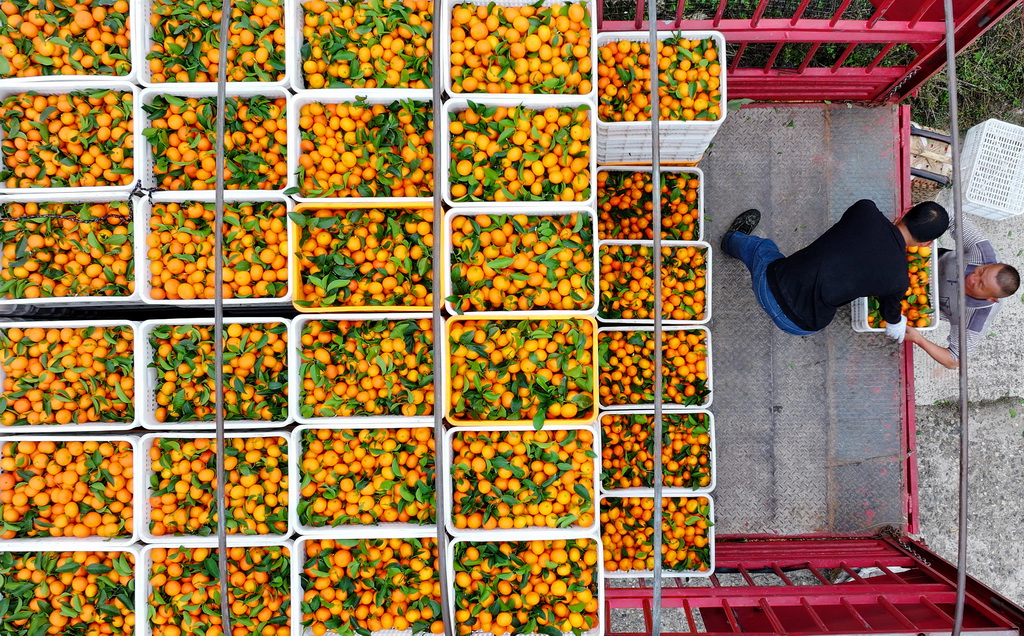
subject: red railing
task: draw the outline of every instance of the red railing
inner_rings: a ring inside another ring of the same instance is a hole
[[[705,633],[714,636],[730,636],[736,634],[922,634],[949,633],[952,626],[956,592],[954,568],[918,543],[887,538],[793,539],[738,541],[721,540],[716,547],[716,574],[709,579],[667,580],[663,593],[663,619],[682,623],[682,630],[661,632],[666,635]],[[969,579],[964,632],[1016,635],[1024,621],[1024,610],[1005,601],[981,584]],[[642,614],[645,630],[621,629],[612,621],[607,636],[641,636],[651,633],[651,589],[642,587],[606,589],[606,617],[613,609]]]
[[[875,0],[676,0],[675,8],[660,15],[659,29],[718,30],[724,34],[729,44],[729,97],[773,101],[849,101],[892,102],[902,100],[945,65],[942,0]],[[1022,0],[954,0],[957,50],[965,48]],[[603,0],[598,3],[598,27],[605,31],[646,30],[646,0]]]

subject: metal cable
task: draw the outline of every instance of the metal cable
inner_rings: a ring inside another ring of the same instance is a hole
[[[652,522],[654,526],[652,551],[654,555],[652,626],[651,636],[659,636],[661,632],[662,586],[662,492],[663,488],[662,459],[663,431],[662,410],[663,392],[662,345],[663,341],[662,326],[662,264],[661,241],[662,229],[660,171],[660,146],[659,123],[660,117],[658,49],[656,0],[648,0],[649,50],[651,105],[652,156],[652,189],[654,293],[654,432],[654,500]]]
[[[445,512],[442,494],[445,482],[445,476],[439,461],[441,444],[444,437],[444,422],[439,388],[441,373],[447,373],[443,363],[444,325],[441,311],[442,293],[440,282],[442,278],[441,255],[441,244],[443,209],[440,185],[443,179],[441,162],[437,160],[441,153],[437,145],[441,128],[446,125],[442,118],[441,67],[440,50],[436,36],[440,29],[442,0],[433,0],[432,61],[432,74],[433,158],[433,223],[432,282],[431,280],[434,377],[434,403],[433,407],[435,454],[435,514],[441,613],[445,636],[452,636],[454,630],[448,599],[448,574],[446,566],[447,538],[444,524]]]
[[[966,570],[968,527],[968,470],[969,448],[968,386],[966,316],[965,261],[962,237],[963,230],[962,189],[960,167],[959,134],[955,38],[953,4],[952,0],[944,0],[945,39],[947,63],[947,84],[949,96],[950,126],[954,215],[956,220],[955,245],[958,283],[957,292],[959,316],[958,334],[959,344],[960,442],[959,507],[957,574],[957,592],[953,627],[952,636],[959,636],[963,625],[966,590]]]
[[[216,106],[216,126],[214,251],[214,372],[215,384],[214,393],[217,459],[216,465],[217,503],[217,533],[220,606],[222,625],[224,636],[231,636],[227,565],[227,530],[225,461],[226,449],[223,394],[223,351],[224,347],[223,318],[223,239],[226,106],[227,56],[232,7],[232,0],[222,0],[219,42]]]

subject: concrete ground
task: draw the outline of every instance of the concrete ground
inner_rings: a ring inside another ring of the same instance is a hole
[[[992,330],[969,361],[968,374],[970,389],[970,460],[968,573],[1015,602],[1024,606],[1024,497],[1020,496],[1024,478],[1024,343],[1024,304],[1020,293],[1004,300]],[[915,350],[915,364],[921,537],[944,558],[955,563],[957,547],[957,507],[959,468],[959,373],[944,369],[919,349]],[[968,216],[992,242],[1002,260],[1024,271],[1024,215],[1001,221],[994,221]],[[948,323],[944,323],[928,337],[944,345],[948,340]],[[954,247],[946,236],[939,245]]]

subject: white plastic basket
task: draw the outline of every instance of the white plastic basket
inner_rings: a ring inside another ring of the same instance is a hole
[[[149,341],[151,334],[156,327],[166,325],[178,326],[183,325],[192,325],[213,327],[213,319],[198,319],[160,320],[151,320],[141,323],[137,333],[136,360],[137,377],[136,386],[136,399],[137,411],[143,427],[152,430],[160,430],[173,429],[177,431],[212,431],[215,426],[215,421],[175,421],[161,422],[156,419],[155,412],[158,407],[154,393],[158,382],[157,369],[149,366],[155,357],[155,352]],[[274,421],[250,420],[227,420],[224,427],[229,430],[252,429],[268,429],[286,426],[292,422],[292,413],[289,407],[287,419]],[[232,324],[252,325],[257,324],[282,323],[290,330],[290,320],[282,318],[269,317],[267,318],[228,318],[223,321],[225,329]]]
[[[150,221],[153,204],[170,203],[199,202],[214,205],[214,193],[205,191],[190,191],[188,192],[162,192],[154,193],[151,198],[142,198],[137,201],[135,209],[136,229],[135,253],[139,265],[137,269],[141,274],[136,280],[136,290],[144,304],[194,307],[199,306],[213,306],[215,301],[211,299],[166,299],[158,300],[151,297],[152,287],[147,241],[150,231]],[[269,298],[230,298],[223,301],[225,306],[239,306],[256,307],[290,305],[295,284],[291,279],[291,260],[293,256],[290,249],[293,227],[286,216],[281,220],[285,225],[288,238],[285,254],[289,276],[287,289],[284,296]],[[291,199],[282,195],[257,191],[226,191],[223,196],[226,203],[277,202],[285,205],[287,213],[291,211],[293,206]]]
[[[931,324],[926,327],[915,327],[919,331],[933,331],[937,329],[939,321],[938,301],[939,297],[938,280],[938,254],[934,242],[932,246],[933,251],[930,257],[928,272],[929,280],[927,291],[933,311],[930,315]],[[868,325],[868,298],[860,297],[851,302],[851,325],[854,332],[861,333],[884,333],[886,328],[872,327]]]
[[[289,455],[290,479],[296,486],[290,489],[289,513],[290,519],[290,527],[303,536],[313,538],[347,539],[374,538],[382,536],[401,538],[436,536],[436,524],[422,524],[407,522],[384,522],[373,524],[341,524],[334,526],[312,526],[302,523],[298,515],[297,506],[302,498],[300,485],[303,481],[300,477],[301,464],[304,452],[302,438],[304,431],[325,429],[336,430],[352,430],[389,428],[394,429],[403,429],[427,427],[428,425],[393,420],[387,421],[378,420],[371,426],[355,426],[299,425],[291,433],[291,451]],[[435,501],[435,510],[440,514],[436,502],[438,497]],[[435,465],[435,470],[439,470],[441,466]],[[439,456],[435,454],[435,463]]]
[[[471,432],[534,432],[534,427],[527,425],[494,427],[480,426],[451,428],[446,432],[442,450],[442,461],[439,469],[443,469],[445,486],[443,509],[445,525],[449,534],[455,537],[471,539],[502,540],[533,540],[537,539],[590,537],[600,528],[598,502],[600,494],[600,438],[592,426],[578,425],[553,425],[544,426],[543,431],[548,432],[563,430],[588,431],[594,436],[591,449],[595,455],[593,461],[593,479],[591,485],[594,494],[593,505],[594,522],[588,526],[574,526],[556,529],[534,526],[518,529],[459,529],[455,527],[453,519],[454,495],[453,467],[454,457],[453,444],[455,436]]]
[[[86,554],[102,552],[109,553],[130,553],[134,561],[133,568],[133,576],[135,585],[134,596],[135,615],[137,620],[136,625],[125,630],[124,636],[142,636],[144,628],[140,624],[148,624],[148,620],[138,620],[143,614],[137,609],[145,606],[147,596],[145,588],[148,584],[148,577],[141,575],[141,546],[137,545],[118,546],[92,545],[87,546],[65,539],[55,539],[42,546],[16,546],[7,541],[0,544],[0,553],[38,553],[85,552]]]
[[[306,325],[314,321],[382,322],[412,320],[431,319],[431,315],[426,313],[398,314],[301,314],[292,319],[290,328],[288,352],[289,360],[289,384],[295,389],[289,392],[289,410],[295,421],[305,425],[313,425],[305,428],[371,428],[433,426],[434,419],[432,415],[406,417],[401,415],[337,417],[304,417],[301,412],[301,406],[305,395],[302,388],[304,379],[301,375],[301,352],[303,348],[301,338]],[[435,373],[435,408],[441,408],[436,394],[440,382]]]
[[[589,74],[584,74],[584,79],[591,79],[591,90],[586,93],[536,93],[532,94],[512,93],[488,93],[485,89],[474,92],[457,92],[453,90],[451,56],[452,35],[452,17],[455,6],[467,2],[480,6],[487,6],[493,4],[499,7],[521,7],[535,4],[524,0],[451,0],[436,0],[442,2],[442,25],[435,25],[435,32],[440,39],[440,59],[445,60],[443,68],[444,83],[443,87],[446,94],[452,97],[473,99],[474,98],[521,100],[525,96],[567,97],[584,98],[593,101],[596,95],[597,82],[596,43],[598,35],[598,20],[595,11],[595,3],[585,0],[581,1],[591,21],[590,34],[590,47],[589,56],[593,63]],[[556,4],[572,4],[566,0],[544,0],[542,6],[550,6]],[[535,27],[531,26],[531,32]]]
[[[328,104],[351,103],[362,97],[367,105],[390,104],[400,101],[412,100],[430,105],[431,96],[429,91],[410,89],[320,89],[313,91],[307,91],[303,89],[300,93],[289,98],[288,113],[288,138],[289,142],[288,165],[288,190],[301,187],[297,174],[301,152],[301,131],[299,125],[302,106],[314,103]],[[296,201],[312,203],[335,200],[348,199],[371,200],[383,206],[401,204],[411,202],[432,202],[432,197],[306,197],[297,192],[294,196]],[[434,158],[437,159],[437,143],[438,135],[434,133]],[[301,0],[289,0],[297,6]]]
[[[14,95],[27,92],[34,92],[44,96],[55,95],[62,95],[85,90],[108,90],[131,93],[133,97],[132,137],[133,177],[129,184],[114,186],[107,185],[99,186],[10,188],[0,181],[0,195],[21,195],[32,192],[44,192],[46,197],[78,197],[85,193],[126,194],[130,193],[139,181],[143,172],[143,153],[147,150],[142,146],[145,139],[141,131],[145,128],[145,117],[141,107],[141,96],[139,88],[129,81],[112,79],[104,79],[101,85],[94,81],[61,81],[33,82],[25,84],[14,81],[0,85],[0,101]],[[0,142],[3,138],[2,129],[0,131]]]
[[[452,287],[451,277],[453,264],[452,221],[457,217],[493,216],[522,214],[533,217],[544,217],[567,216],[574,213],[589,215],[593,242],[592,265],[594,302],[587,306],[571,310],[545,310],[507,311],[497,308],[485,312],[473,311],[459,312],[446,296],[445,309],[452,315],[471,315],[496,312],[510,316],[533,316],[564,315],[568,313],[594,315],[598,308],[597,298],[599,294],[599,267],[597,241],[597,217],[593,210],[584,208],[552,212],[537,210],[520,211],[514,206],[502,209],[495,208],[453,208],[445,214],[443,231],[443,289],[446,295],[451,293]]]
[[[705,234],[705,180],[703,171],[695,167],[669,167],[661,166],[660,174],[685,174],[699,179],[697,206],[698,231],[692,240],[697,241],[703,241]],[[598,168],[597,173],[628,172],[651,173],[652,169],[650,166],[625,166],[602,166]],[[595,200],[595,207],[600,207],[599,196]],[[663,205],[662,210],[663,218],[666,213],[666,209]],[[664,176],[662,178],[661,184],[664,185]],[[605,240],[623,240],[614,238]],[[598,208],[598,216],[602,212]]]
[[[290,606],[291,616],[291,635],[296,636],[313,636],[312,628],[302,626],[303,616],[302,608],[305,591],[302,586],[302,579],[304,568],[304,564],[307,559],[306,545],[307,541],[327,539],[332,537],[322,537],[300,536],[295,539],[291,555],[292,570],[291,574],[292,602]],[[369,540],[399,538],[416,538],[420,539],[429,538],[436,540],[436,533],[432,530],[433,526],[429,526],[427,532],[411,536],[393,534],[389,532],[377,533],[366,532],[351,539],[365,539]],[[414,636],[412,629],[404,630],[387,629],[370,633],[374,636]],[[329,629],[326,634],[336,636],[338,632]],[[434,620],[440,620],[440,615],[435,615]]]
[[[596,196],[596,178],[598,133],[596,108],[592,102],[586,98],[554,96],[518,96],[517,100],[501,99],[493,99],[490,94],[471,99],[461,97],[448,100],[442,108],[442,124],[439,131],[435,131],[435,161],[441,161],[442,177],[441,189],[444,202],[453,207],[513,206],[520,210],[538,209],[543,210],[559,210],[568,208],[593,207]],[[503,202],[489,201],[467,202],[455,202],[451,194],[451,154],[449,126],[451,115],[468,109],[470,102],[487,107],[503,106],[509,108],[520,106],[531,109],[542,110],[550,107],[561,108],[583,108],[589,110],[588,116],[592,134],[588,141],[589,147],[590,196],[582,201],[523,201]]]
[[[710,409],[714,396],[712,364],[712,342],[710,330],[703,326],[664,326],[663,329],[666,339],[670,333],[680,331],[704,331],[707,351],[706,364],[706,373],[708,377],[706,384],[709,394],[705,403],[686,406],[673,403],[663,402],[663,408],[664,412],[680,412]],[[601,401],[600,390],[600,376],[601,372],[599,367],[599,376],[595,386],[599,406],[602,412],[636,412],[653,411],[654,403],[627,404],[619,405],[608,405]],[[598,356],[600,356],[600,334],[612,332],[651,332],[653,339],[654,326],[630,325],[628,326],[616,326],[600,327],[598,334]],[[663,359],[663,366],[668,364]]]
[[[153,44],[154,28],[150,22],[153,11],[153,0],[145,0],[134,6],[132,30],[136,44],[133,49],[133,68],[138,70],[136,80],[144,88],[157,86],[175,95],[174,87],[186,88],[195,87],[203,88],[209,87],[216,91],[217,82],[172,82],[162,83],[154,82],[147,57]],[[292,46],[288,33],[293,27],[284,2],[280,5],[286,31],[284,79],[269,82],[261,81],[227,82],[228,95],[233,94],[235,89],[248,88],[284,88],[288,86],[294,63],[294,58],[298,57],[298,51]],[[214,24],[213,29],[219,34],[219,24]]]
[[[716,560],[716,554],[715,525],[708,528],[708,538],[710,550],[710,558],[709,569],[705,572],[691,570],[683,571],[674,571],[663,567],[662,576],[669,578],[707,578],[715,574]],[[653,570],[607,571],[604,567],[603,556],[601,562],[602,579],[628,579],[653,578]],[[663,499],[674,499],[680,497],[706,497],[709,501],[709,517],[713,524],[715,518],[714,509],[714,501],[710,494],[688,493],[676,495],[666,491],[663,495]],[[602,498],[602,510],[607,507],[606,500],[640,496],[649,499],[653,498],[653,491],[640,495],[625,494],[624,491],[606,494]]]
[[[964,173],[963,208],[966,212],[989,219],[1001,220],[1024,213],[1024,127],[1018,126],[994,119],[990,119],[970,129],[967,134],[961,158]]]
[[[197,434],[167,433],[149,433],[142,435],[138,444],[139,453],[143,458],[139,484],[144,484],[145,497],[136,513],[140,536],[144,543],[158,544],[164,547],[173,546],[201,547],[205,545],[216,545],[216,533],[208,536],[192,535],[154,535],[150,529],[152,506],[150,502],[151,493],[155,491],[152,484],[152,479],[155,473],[149,454],[156,439],[171,439],[188,441],[205,438],[215,441],[213,433],[207,432]],[[281,539],[291,536],[293,529],[289,513],[288,526],[284,534],[227,534],[228,546],[243,546],[277,544]],[[290,469],[292,451],[289,444],[291,433],[285,430],[273,430],[253,432],[226,432],[226,439],[268,437],[277,437],[283,439],[290,459],[283,464]],[[294,489],[299,486],[287,475],[289,489],[287,506],[291,504]],[[216,511],[216,497],[211,503],[212,509]],[[223,495],[222,491],[218,489],[217,493]],[[230,515],[230,508],[226,513]]]
[[[161,84],[141,90],[139,116],[145,128],[151,127],[151,122],[141,108],[142,104],[151,104],[157,95],[171,95],[182,98],[215,98],[217,94],[216,84],[202,83],[193,84],[175,83],[173,84]],[[245,82],[228,84],[227,98],[240,97],[240,98],[265,97],[272,99],[287,98],[291,95],[284,87],[264,83]],[[137,147],[137,156],[141,160],[135,164],[137,171],[141,176],[141,182],[144,187],[160,191],[159,182],[156,176],[153,149],[147,137],[138,133],[140,138]],[[284,194],[287,183],[276,189],[226,189],[225,192],[251,192],[267,194]],[[288,157],[297,151],[297,143],[289,137],[287,145]],[[212,186],[210,190],[180,190],[180,192],[213,192]],[[210,131],[211,139],[215,137],[215,131]]]
[[[716,43],[719,63],[722,69],[720,77],[720,99],[721,117],[714,121],[697,120],[689,121],[659,121],[661,161],[671,163],[694,163],[698,162],[727,116],[727,75],[726,42],[723,35],[716,31],[658,31],[658,39],[662,40],[678,35],[691,39],[713,39]],[[598,121],[598,154],[600,163],[651,163],[652,122],[612,122]],[[618,33],[604,33],[597,36],[597,50],[607,43],[620,41],[649,42],[649,34],[645,32],[622,32]]]
[[[692,246],[706,251],[706,276],[704,312],[704,319],[691,321],[663,318],[663,324],[670,325],[705,325],[710,321],[712,314],[712,246],[706,242],[696,241],[667,241],[662,241],[662,247],[673,249]],[[597,318],[604,324],[653,325],[655,319],[635,319],[609,318],[601,315],[600,302],[598,305]],[[632,241],[608,240],[599,242],[600,247],[599,251],[603,254],[606,248],[610,248],[618,246],[646,246],[651,248],[653,254],[653,241]],[[653,261],[650,272],[653,280]]]
[[[142,487],[143,458],[139,448],[139,438],[135,435],[87,435],[81,436],[59,435],[20,435],[11,437],[0,437],[0,446],[9,442],[17,443],[22,441],[43,442],[97,441],[102,442],[117,442],[126,441],[130,444],[133,455],[132,497],[133,515],[131,527],[125,528],[131,532],[130,537],[111,538],[107,539],[97,536],[92,536],[83,538],[42,536],[33,538],[17,538],[4,540],[3,544],[14,547],[38,547],[58,541],[74,544],[77,551],[87,547],[98,549],[105,547],[115,548],[132,545],[138,540],[142,513],[140,509],[143,503],[138,493]],[[5,472],[0,468],[0,475]]]
[[[136,618],[136,624],[137,636],[152,636],[153,631],[148,612],[151,607],[149,599],[153,591],[152,581],[152,550],[159,548],[169,550],[180,548],[194,549],[199,548],[209,548],[214,555],[218,548],[216,539],[205,538],[202,542],[185,544],[139,545],[139,577],[142,582],[137,585]],[[282,547],[288,549],[290,562],[294,562],[295,554],[292,540],[274,540],[266,537],[260,542],[240,544],[234,541],[229,534],[227,541],[228,548],[241,546]],[[302,598],[296,596],[289,576],[290,591],[289,595],[291,607],[301,606]],[[212,597],[207,603],[213,603]]]
[[[704,415],[707,421],[708,433],[710,438],[709,449],[710,482],[708,486],[694,489],[667,486],[663,488],[663,495],[672,497],[679,496],[697,496],[706,495],[715,489],[717,477],[717,440],[715,432],[714,417],[710,411],[701,410],[684,412],[669,413],[668,415],[686,416],[700,414]],[[622,497],[653,496],[653,487],[608,488],[604,486],[603,479],[599,478],[603,497]],[[598,425],[602,449],[605,445],[603,422],[605,417],[642,415],[652,418],[651,434],[653,438],[653,412],[629,411],[606,411],[599,416]],[[664,425],[664,431],[669,430],[667,421]],[[603,460],[599,467],[603,475]]]
[[[602,542],[599,536],[569,536],[562,532],[549,537],[494,540],[475,539],[467,537],[454,538],[448,545],[448,558],[444,566],[447,570],[448,604],[453,617],[457,609],[455,593],[455,547],[461,543],[496,543],[512,541],[575,539],[588,539],[595,542],[598,561],[594,566],[593,579],[597,582],[598,592],[597,596],[598,604],[598,622],[593,629],[581,632],[580,636],[600,636],[608,631],[610,627],[604,623],[608,614],[605,608],[605,578],[602,574],[604,570],[600,565],[603,554]],[[473,631],[470,636],[488,636],[491,632],[479,631]],[[539,636],[539,632],[532,634],[521,634],[516,636]],[[569,632],[563,635],[568,636]]]
[[[77,329],[95,327],[104,327],[123,326],[132,328],[133,338],[133,374],[135,381],[134,392],[135,417],[130,422],[103,422],[29,425],[13,426],[0,426],[0,435],[28,433],[108,432],[129,430],[135,428],[139,418],[139,404],[138,393],[140,389],[139,358],[139,323],[120,320],[79,322],[67,321],[23,321],[0,323],[0,330],[15,328],[25,329],[29,328],[58,329],[68,328]],[[6,378],[5,372],[0,367],[0,387]]]
[[[138,304],[139,300],[138,254],[134,252],[130,272],[137,277],[134,293],[122,296],[77,296],[34,298],[0,298],[0,307],[20,305],[47,306],[108,305],[122,303]],[[132,206],[130,194],[117,191],[104,192],[100,191],[82,193],[63,197],[50,195],[51,189],[38,189],[32,190],[24,189],[23,193],[0,201],[0,206],[15,203],[62,203],[67,204],[90,203],[125,202]],[[138,210],[133,213],[133,224],[138,222]],[[31,222],[33,217],[20,217],[22,221]],[[135,245],[133,237],[128,235],[134,250]]]
[[[307,0],[285,0],[286,33],[288,41],[286,45],[286,57],[288,61],[288,75],[289,87],[294,91],[300,94],[305,91],[327,92],[340,91],[354,91],[361,94],[366,92],[375,93],[415,93],[415,97],[429,101],[432,95],[431,89],[396,88],[387,87],[365,88],[334,86],[327,88],[313,89],[305,85],[305,74],[302,68],[304,61],[301,54],[301,48],[305,43],[303,28],[305,24],[305,12],[302,4]]]

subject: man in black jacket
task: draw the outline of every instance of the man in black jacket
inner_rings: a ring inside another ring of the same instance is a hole
[[[743,261],[750,271],[755,295],[760,305],[781,330],[796,335],[809,335],[826,327],[834,318],[837,308],[861,297],[879,296],[881,316],[887,322],[886,333],[892,338],[902,342],[906,328],[906,319],[901,314],[900,303],[909,285],[906,248],[928,244],[943,234],[949,225],[949,218],[945,208],[933,202],[926,202],[913,207],[895,223],[890,222],[871,200],[861,200],[849,208],[840,220],[810,245],[788,257],[784,257],[773,240],[750,235],[760,221],[760,211],[749,210],[736,217],[722,241],[722,248],[728,254]]]

